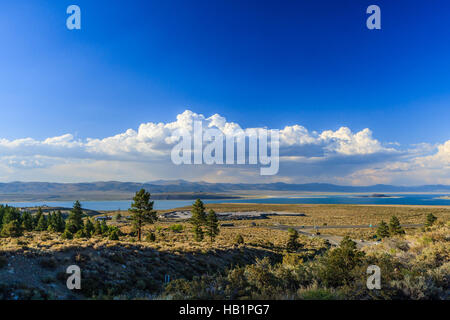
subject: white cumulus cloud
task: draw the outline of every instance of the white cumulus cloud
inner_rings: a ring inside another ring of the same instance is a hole
[[[10,180],[88,181],[96,178],[144,181],[151,179],[167,179],[182,178],[195,180],[257,182],[262,179],[274,181],[304,182],[319,181],[352,184],[403,182],[407,183],[438,181],[450,183],[450,140],[434,147],[427,144],[419,144],[403,150],[397,143],[381,142],[374,138],[371,130],[367,128],[356,133],[347,127],[342,127],[337,130],[326,130],[322,132],[310,131],[300,124],[278,128],[268,128],[279,130],[281,163],[279,175],[262,178],[257,175],[257,168],[250,166],[222,166],[216,165],[185,168],[173,165],[170,160],[170,151],[179,139],[174,133],[193,133],[194,121],[202,121],[203,130],[210,128],[219,129],[225,134],[233,137],[254,132],[264,128],[244,128],[218,114],[214,114],[209,117],[187,110],[177,116],[174,122],[161,123],[149,122],[143,123],[136,129],[129,129],[112,136],[99,139],[88,138],[83,140],[77,139],[70,133],[41,140],[37,140],[29,137],[15,140],[0,139],[0,180]]]

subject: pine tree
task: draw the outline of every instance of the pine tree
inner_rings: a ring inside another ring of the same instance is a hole
[[[79,201],[77,200],[74,204],[70,214],[67,220],[66,227],[72,234],[76,234],[79,230],[82,230],[84,226],[83,223],[82,216],[83,218],[83,213],[81,205]]]
[[[79,230],[74,234],[74,238],[78,238],[78,239],[82,238],[86,238],[87,236],[84,230],[84,228],[83,228]]]
[[[401,235],[405,233],[405,232],[402,228],[399,220],[396,216],[392,216],[389,225],[389,232],[391,236],[396,235]]]
[[[213,209],[209,210],[208,214],[206,218],[206,233],[210,238],[211,242],[213,242],[215,237],[219,234],[219,228],[218,219],[216,214]]]
[[[115,241],[119,240],[119,234],[118,230],[114,229],[109,233],[108,239],[111,240],[115,240]]]
[[[100,220],[95,220],[94,225],[94,234],[96,235],[100,235],[102,234],[102,230],[101,225],[99,221]]]
[[[337,287],[343,285],[348,285],[355,281],[355,276],[352,270],[363,263],[364,252],[358,250],[355,242],[348,236],[344,236],[337,248],[328,251],[324,258],[324,268],[319,270],[319,277],[327,286]]]
[[[294,228],[290,228],[288,229],[289,237],[287,244],[287,250],[290,251],[295,251],[297,250],[299,246],[298,241],[297,241],[299,236],[297,230],[293,229]]]
[[[59,232],[64,232],[65,228],[65,221],[62,215],[61,211],[58,210],[55,217],[56,227],[56,231]]]
[[[33,231],[34,227],[34,223],[33,218],[30,212],[27,211],[23,213],[22,218],[22,228],[26,231]]]
[[[40,218],[36,227],[36,230],[39,231],[46,231],[48,227],[48,223],[47,218],[46,216],[42,214],[40,217]]]
[[[93,234],[95,230],[94,225],[89,218],[87,219],[86,220],[84,226],[84,231],[87,237],[91,237]]]
[[[428,227],[431,227],[435,222],[437,219],[438,218],[431,213],[429,213],[426,218],[426,223],[424,224]]]
[[[23,230],[22,228],[19,220],[12,220],[8,222],[3,224],[1,232],[1,235],[4,237],[18,237],[22,235],[23,234]]]
[[[57,231],[56,218],[56,214],[50,213],[48,216],[48,225],[47,230],[51,232],[55,232]]]
[[[62,234],[61,237],[62,239],[66,239],[68,240],[73,239],[73,235],[70,231],[66,229]]]
[[[6,207],[2,205],[0,205],[0,231],[1,231],[3,224],[3,219],[6,209]]]
[[[378,226],[377,231],[377,233],[376,231],[378,237],[381,238],[385,238],[390,236],[390,234],[389,227],[386,222],[382,221],[381,222]]]
[[[37,212],[34,218],[34,229],[37,230],[38,223],[41,218],[41,217],[43,214],[41,207],[39,207]]]
[[[153,209],[154,202],[150,200],[151,196],[150,193],[145,191],[145,189],[142,189],[136,193],[133,199],[133,202],[129,211],[131,214],[131,218],[132,224],[136,232],[138,237],[138,241],[141,241],[142,229],[143,226],[148,223],[153,224],[157,219],[156,213]]]
[[[201,242],[202,241],[204,237],[204,233],[201,227],[202,226],[194,225],[193,229],[194,237],[195,241]]]
[[[102,219],[101,226],[101,233],[102,235],[106,235],[108,232],[108,227],[105,221],[103,220]]]
[[[203,202],[199,199],[197,199],[194,203],[191,211],[192,215],[190,219],[190,222],[193,226],[194,239],[197,241],[202,241],[203,239],[203,233],[202,226],[206,224],[206,217],[205,208]]]
[[[18,209],[9,206],[5,206],[3,215],[2,220],[2,224],[1,235],[7,237],[17,237],[23,234],[22,222],[22,218],[20,213]]]

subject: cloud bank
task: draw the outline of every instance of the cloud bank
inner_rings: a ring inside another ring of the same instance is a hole
[[[137,130],[129,129],[122,133],[100,139],[75,139],[71,133],[60,136],[39,140],[28,138],[12,140],[0,139],[0,181],[46,181],[69,182],[108,180],[135,181],[148,181],[156,179],[175,179],[202,180],[212,182],[239,182],[254,183],[280,181],[293,183],[324,182],[359,185],[379,183],[385,183],[409,185],[418,184],[450,184],[450,140],[437,145],[421,144],[410,146],[403,146],[388,142],[381,142],[374,138],[372,131],[367,128],[355,133],[350,128],[342,127],[335,131],[327,130],[322,132],[310,131],[300,124],[278,128],[280,136],[280,170],[276,176],[261,177],[257,167],[248,165],[186,165],[176,166],[170,162],[170,151],[178,141],[174,133],[185,132],[192,133],[194,121],[202,121],[203,128],[215,128],[220,130],[226,135],[236,135],[243,130],[247,132],[258,128],[242,128],[239,124],[227,121],[223,116],[216,114],[209,117],[187,110],[177,116],[175,121],[167,123],[156,123],[150,122],[141,124]]]

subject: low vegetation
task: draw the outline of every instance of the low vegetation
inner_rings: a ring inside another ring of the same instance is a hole
[[[303,212],[305,216],[272,216],[264,220],[233,220],[231,226],[223,227],[215,212],[248,209],[249,211],[262,209],[244,205],[204,205],[199,199],[192,205],[192,219],[185,221],[158,220],[148,193],[141,189],[136,195],[128,216],[122,214],[109,220],[104,217],[90,217],[85,214],[80,203],[76,202],[67,217],[57,211],[45,214],[39,209],[36,213],[22,212],[12,207],[0,206],[0,299],[188,299],[450,299],[450,266],[449,209],[402,208],[349,206],[268,206],[265,211]],[[352,240],[360,230],[326,229],[326,233],[344,235],[339,246],[335,247],[319,236],[307,236],[296,230],[299,225],[338,225],[370,223],[378,227],[361,231],[369,239],[381,239],[361,248]],[[66,268],[73,264],[80,266],[82,273],[82,289],[71,291],[66,288]],[[377,265],[381,268],[382,290],[368,290],[366,286],[368,265]],[[405,223],[422,223],[424,227],[411,229],[401,227]],[[287,231],[272,227],[280,224],[291,226]],[[172,280],[165,284],[166,275]]]

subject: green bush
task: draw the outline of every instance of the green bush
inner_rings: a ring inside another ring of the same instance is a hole
[[[62,239],[70,240],[73,239],[73,235],[70,231],[66,229],[61,236]]]
[[[87,236],[84,230],[82,229],[79,230],[75,233],[74,238],[80,239],[81,238],[86,238]]]
[[[13,220],[3,225],[2,231],[1,232],[1,236],[6,237],[18,237],[22,235],[23,233],[20,223],[18,220]]]
[[[312,289],[307,289],[299,290],[298,294],[301,299],[308,300],[336,300],[341,298],[339,294],[337,294],[335,290],[330,289],[326,288],[314,288]]]
[[[108,237],[109,241],[110,240],[118,241],[119,239],[119,234],[118,230],[115,230],[115,229],[111,231]]]
[[[178,233],[183,231],[183,226],[180,224],[174,224],[170,226],[170,230],[174,232]]]
[[[145,240],[148,242],[154,242],[156,241],[156,237],[154,233],[152,232],[151,232],[147,234]]]

